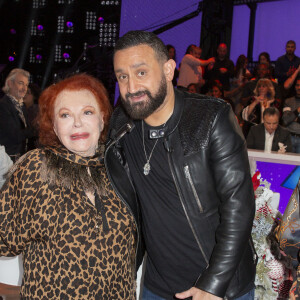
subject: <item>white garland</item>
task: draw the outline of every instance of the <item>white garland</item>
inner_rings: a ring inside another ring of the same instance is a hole
[[[275,260],[274,256],[271,254],[270,250],[269,245],[266,239],[267,235],[270,233],[274,222],[273,218],[276,216],[278,207],[273,207],[272,202],[272,198],[274,193],[270,190],[270,184],[266,180],[262,181],[261,179],[260,185],[255,192],[256,200],[256,211],[255,218],[253,223],[252,236],[254,244],[258,257],[257,272],[255,280],[256,289],[255,292],[255,299],[273,300],[278,297],[278,293],[273,289],[272,282],[279,286],[280,282],[279,280],[272,281],[268,274],[271,270],[267,266],[268,262]],[[268,211],[262,209],[264,208]]]

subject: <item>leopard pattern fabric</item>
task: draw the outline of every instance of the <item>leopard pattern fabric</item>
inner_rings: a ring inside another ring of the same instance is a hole
[[[117,197],[107,177],[104,166],[99,158],[91,159],[79,158],[74,153],[70,153],[65,149],[57,151],[53,149],[35,149],[20,159],[1,191],[0,196],[0,256],[11,256],[23,253],[24,275],[21,288],[21,298],[31,300],[40,299],[135,299],[135,273],[136,225],[134,219],[125,203]],[[62,160],[71,164],[87,166],[94,169],[100,176],[105,193],[101,193],[102,213],[91,203],[86,195],[81,180],[68,180],[69,184],[60,184],[58,179],[50,182],[51,172],[45,165],[47,153],[58,158],[57,173],[61,170],[60,164]],[[104,220],[108,230],[103,230]]]

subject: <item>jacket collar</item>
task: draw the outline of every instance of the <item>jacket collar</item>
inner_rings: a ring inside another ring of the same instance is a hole
[[[184,93],[181,91],[174,88],[174,93],[175,97],[173,114],[171,116],[167,123],[166,135],[168,135],[172,133],[177,127],[182,115],[184,104]]]

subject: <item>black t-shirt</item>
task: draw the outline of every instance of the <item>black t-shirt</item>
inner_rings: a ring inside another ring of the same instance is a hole
[[[146,159],[143,146],[141,121],[136,121],[136,127],[131,133],[127,135],[124,143],[124,147],[132,178],[141,203],[143,231],[146,245],[147,255],[146,271],[144,282],[148,289],[158,295],[167,299],[174,299],[173,297],[176,292],[181,292],[192,287],[203,270],[206,266],[202,256],[187,220],[184,211],[177,193],[168,162],[167,152],[164,147],[163,142],[163,138],[159,138],[150,160],[151,169],[149,175],[144,175],[143,170]],[[149,131],[151,127],[144,123],[144,127],[145,149],[148,157],[157,139],[149,139]]]

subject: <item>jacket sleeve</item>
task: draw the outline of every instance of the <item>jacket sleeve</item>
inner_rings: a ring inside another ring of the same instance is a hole
[[[255,140],[253,127],[251,127],[247,137],[247,148],[250,149],[255,149]]]
[[[220,199],[219,209],[220,219],[220,223],[216,231],[216,242],[210,260],[209,265],[196,283],[196,287],[220,297],[224,297],[229,284],[237,269],[240,261],[248,244],[251,233],[252,225],[255,212],[255,201],[245,140],[234,115],[229,106],[226,106],[216,120],[212,131],[209,149],[210,155],[211,167],[215,181],[215,187]]]
[[[286,101],[285,106],[284,104],[282,119],[284,126],[289,126],[292,122],[297,121],[297,119],[300,119],[300,118],[298,118],[298,112],[296,108],[293,112],[289,101],[290,100]]]
[[[287,130],[285,131],[286,135],[285,133],[285,138],[283,142],[283,144],[287,146],[286,148],[286,152],[292,152],[293,150],[292,144],[291,137],[290,133]]]

